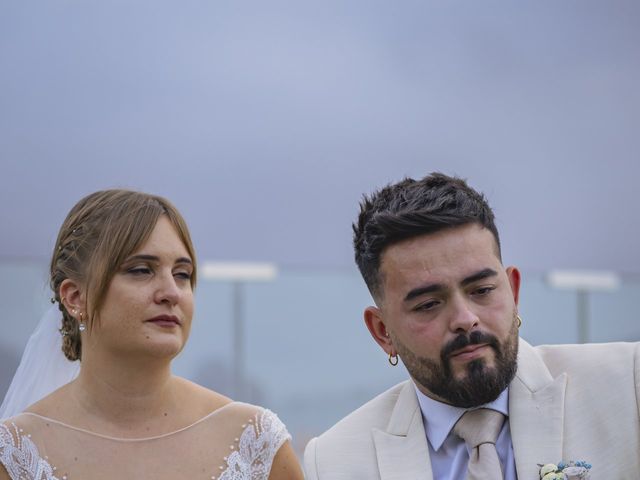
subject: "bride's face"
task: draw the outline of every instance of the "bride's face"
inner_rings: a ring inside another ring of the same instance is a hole
[[[161,358],[173,357],[181,351],[188,337],[193,313],[193,293],[190,280],[193,270],[192,260],[170,221],[163,215],[159,219],[148,240],[122,264],[112,279],[99,315],[99,324],[91,332],[89,342],[100,348],[106,348],[120,355],[149,355]]]

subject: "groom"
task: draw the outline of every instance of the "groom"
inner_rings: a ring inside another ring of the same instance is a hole
[[[591,474],[591,478],[640,479],[640,344],[575,345],[532,347],[517,336],[521,321],[517,310],[521,273],[514,267],[504,267],[493,213],[483,196],[460,179],[436,173],[417,181],[409,179],[386,187],[364,199],[354,231],[355,260],[376,304],[364,309],[365,326],[394,366],[400,357],[411,378],[365,404],[308,444],[304,455],[307,480],[389,479],[487,479],[532,480],[556,478],[551,474],[565,468],[564,474]]]

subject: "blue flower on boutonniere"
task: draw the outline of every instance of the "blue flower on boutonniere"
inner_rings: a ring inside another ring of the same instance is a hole
[[[547,464],[543,465],[539,464],[540,469],[539,474],[541,480],[585,480],[590,478],[590,470],[592,465],[584,461],[572,461],[566,462],[562,461],[558,464]]]

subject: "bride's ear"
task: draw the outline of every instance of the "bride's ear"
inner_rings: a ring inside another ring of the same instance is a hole
[[[80,313],[83,313],[85,309],[85,295],[83,286],[78,282],[77,282],[68,278],[61,282],[59,289],[59,293],[61,301],[68,313],[75,318],[78,318]]]

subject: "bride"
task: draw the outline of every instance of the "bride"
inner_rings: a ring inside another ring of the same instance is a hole
[[[290,437],[284,425],[272,411],[232,400],[171,373],[171,362],[187,342],[193,314],[193,288],[196,282],[196,265],[194,251],[185,222],[177,210],[162,197],[124,190],[107,190],[90,194],[73,207],[60,230],[51,262],[50,279],[58,314],[50,317],[58,323],[50,336],[42,324],[36,334],[47,339],[45,344],[29,345],[0,413],[13,415],[0,423],[0,479],[25,480],[176,479],[253,480],[302,479],[302,474],[289,441]],[[76,378],[29,406],[20,404],[30,392],[55,389],[62,375],[75,376],[78,362],[82,363]],[[55,367],[60,350],[49,359],[46,350],[62,337],[63,367]]]

